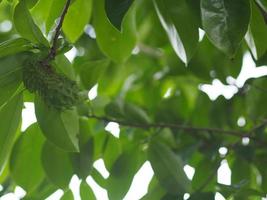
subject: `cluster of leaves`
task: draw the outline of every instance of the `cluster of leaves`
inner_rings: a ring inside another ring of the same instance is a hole
[[[56,56],[53,61],[53,67],[69,79],[77,82],[81,92],[87,93],[98,83],[98,95],[95,99],[82,102],[78,105],[64,110],[55,109],[26,89],[23,83],[23,65],[28,62],[33,62],[39,54],[48,55],[53,45],[53,37],[57,23],[66,4],[67,0],[0,0],[0,169],[0,183],[4,188],[1,195],[12,190],[17,184],[28,192],[24,199],[44,199],[60,187],[65,193],[62,199],[74,199],[67,187],[71,178],[75,173],[83,180],[80,189],[82,199],[97,199],[85,180],[89,175],[101,186],[107,190],[110,200],[120,200],[124,197],[130,187],[134,175],[147,160],[151,163],[155,175],[150,184],[148,192],[142,199],[147,200],[161,200],[182,199],[185,192],[190,194],[190,200],[199,199],[214,199],[215,192],[220,192],[226,199],[260,199],[267,194],[267,175],[266,122],[267,112],[265,108],[267,97],[266,92],[267,80],[263,78],[250,80],[230,101],[220,97],[214,103],[199,88],[200,83],[208,83],[216,78],[225,83],[227,77],[237,77],[241,69],[243,56],[248,53],[258,66],[267,65],[267,28],[266,24],[267,4],[265,0],[155,0],[151,1],[131,0],[72,0],[62,26],[63,37],[56,41]],[[23,102],[34,102],[37,122],[31,125],[25,132],[21,132]],[[227,186],[217,183],[217,170],[223,160],[227,160],[232,172],[232,185]],[[104,129],[110,120],[120,123],[120,137],[116,138]],[[93,162],[102,158],[105,165],[110,174],[106,180],[93,166]],[[72,43],[77,54],[71,64],[64,54],[70,49]],[[189,180],[183,169],[186,164],[195,168],[193,179]],[[220,155],[218,151],[219,147],[228,147],[228,155]],[[247,120],[243,127],[239,127],[236,122],[241,116]],[[242,143],[243,136],[251,139],[248,144]],[[205,32],[204,38],[199,38],[200,28]],[[6,31],[6,27],[10,22],[14,27]]]

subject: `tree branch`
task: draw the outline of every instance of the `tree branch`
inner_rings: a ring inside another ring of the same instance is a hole
[[[90,115],[86,117],[91,118],[106,122],[115,122],[122,126],[145,129],[154,128],[170,128],[182,130],[192,132],[209,132],[221,134],[229,135],[241,138],[247,137],[253,140],[258,140],[258,139],[251,135],[251,131],[246,132],[244,131],[226,130],[217,128],[199,127],[195,127],[177,124],[158,123],[142,124],[130,122],[126,122],[121,120],[109,118],[105,116],[97,116],[93,114]]]
[[[71,0],[67,0],[61,15],[60,18],[59,22],[55,30],[55,34],[53,38],[52,45],[50,49],[50,51],[45,61],[45,63],[49,63],[49,61],[53,60],[55,58],[57,51],[56,53],[57,46],[57,42],[61,32],[61,29],[63,25],[64,20],[70,6]]]

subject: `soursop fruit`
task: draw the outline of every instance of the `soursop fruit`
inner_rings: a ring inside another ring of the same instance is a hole
[[[55,71],[49,64],[45,64],[37,60],[30,60],[32,61],[27,61],[24,65],[22,72],[23,76],[23,81],[25,86],[30,92],[35,93],[41,97],[46,105],[54,108],[58,110],[70,109],[72,107],[78,104],[80,100],[79,89],[75,81],[71,80],[66,76]]]

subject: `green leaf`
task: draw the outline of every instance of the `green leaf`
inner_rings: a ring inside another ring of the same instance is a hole
[[[196,49],[198,42],[198,23],[197,18],[193,14],[186,0],[182,0],[178,1],[174,0],[154,0],[154,4],[159,18],[163,27],[168,35],[170,42],[174,50],[181,60],[186,64],[190,61]]]
[[[15,39],[8,40],[6,41],[1,43],[0,46],[0,58],[5,56],[12,55],[17,53],[22,52],[29,50],[33,48],[32,44],[27,40],[22,38],[17,38]]]
[[[249,0],[237,0],[233,1],[225,0],[220,0],[216,1],[210,0],[201,0],[201,9],[202,21],[203,27],[209,38],[214,45],[219,49],[229,56],[233,57],[237,50],[240,44],[248,29],[249,22],[250,18],[250,4]]]
[[[19,55],[14,55],[16,56],[10,56],[2,58],[1,57],[0,64],[0,89],[1,87],[0,94],[0,107],[8,101],[17,90],[19,87],[22,81],[21,68],[22,68],[23,56]]]
[[[42,146],[45,140],[37,124],[35,123],[28,128],[25,133],[20,136],[16,142],[13,148],[10,160],[10,170],[12,177],[18,185],[22,187],[29,193],[33,191],[42,181],[44,177],[44,174],[41,163],[41,158],[40,160]]]
[[[21,0],[17,5],[14,11],[14,16],[13,16],[16,29],[22,37],[23,37],[33,42],[34,43],[39,43],[48,46],[48,43],[46,39],[38,27],[34,22],[30,13],[27,7],[27,4],[25,0]]]
[[[267,29],[266,24],[261,12],[258,8],[256,4],[252,1],[251,6],[252,4],[252,14],[250,23],[249,30],[245,38],[248,45],[251,51],[251,52],[256,59],[258,59],[263,56],[267,49],[266,45],[267,41],[266,37],[265,37],[267,33]]]
[[[215,198],[215,194],[213,193],[197,193],[193,195],[187,200],[198,200],[202,199],[205,200],[203,199],[208,200],[214,200]]]
[[[152,167],[154,171],[155,175],[159,181],[162,187],[172,194],[179,194],[188,193],[191,189],[191,187],[190,182],[186,176],[184,171],[183,170],[183,164],[180,158],[172,152],[170,148],[164,144],[158,141],[154,140],[152,140],[149,145],[148,154],[148,158],[151,163]]]
[[[71,110],[66,110],[61,112],[47,106],[40,98],[36,96],[35,103],[35,110],[38,123],[42,131],[45,136],[49,141],[65,151],[69,151],[74,152],[79,151],[78,138],[77,138],[79,131],[79,122],[78,115],[75,109]]]
[[[201,190],[202,192],[209,191],[214,191],[216,183],[217,183],[217,170],[219,166],[219,165],[218,161],[212,161],[209,159],[204,159],[200,161],[198,165],[195,169],[195,173],[192,180],[192,187],[194,190],[203,189]],[[203,188],[204,184],[206,186]],[[209,181],[208,183],[206,182]]]
[[[105,10],[108,18],[113,25],[119,30],[121,30],[121,25],[125,15],[129,9],[132,4],[134,0],[105,0]]]
[[[98,44],[100,48],[103,52],[105,54],[109,57],[114,61],[118,63],[122,63],[126,61],[130,56],[136,44],[135,23],[134,12],[136,10],[132,9],[128,12],[122,25],[122,32],[118,31],[109,21],[106,15],[105,10],[104,0],[99,0],[94,2],[94,20],[93,22],[96,33],[96,39]],[[108,32],[108,37],[106,36]]]
[[[31,8],[39,1],[37,0],[26,0],[28,8],[30,9]]]
[[[87,23],[88,25],[91,16],[92,10],[92,0],[77,0],[73,2],[73,3],[70,7],[64,20],[63,26],[63,30],[67,38],[73,43],[81,36],[84,31],[84,28]]]
[[[21,114],[23,103],[22,94],[19,94],[11,98],[10,100],[6,105],[1,108],[0,109],[0,161],[0,174],[4,166],[12,148],[16,136],[16,132],[19,126],[19,125],[21,118]]]
[[[74,200],[74,198],[73,194],[71,190],[67,190],[69,191],[66,191],[62,197],[61,196],[60,200]]]
[[[94,151],[93,153],[94,148],[94,144],[92,139],[89,139],[84,145],[80,144],[80,152],[78,153],[73,153],[71,154],[71,158],[73,162],[74,172],[81,178],[85,180],[89,175],[92,169],[93,165],[93,159]]]
[[[105,165],[108,171],[110,171],[110,170],[120,154],[121,154],[122,149],[121,144],[119,139],[114,137],[113,135],[107,133],[108,135],[106,139],[105,149],[104,152],[103,157]]]
[[[149,117],[146,112],[139,107],[133,104],[126,103],[124,106],[124,112],[126,120],[130,122],[144,124],[149,124],[151,121]]]
[[[155,176],[154,176],[149,185],[148,192],[141,200],[162,200],[162,198],[166,193],[165,189],[161,187],[161,186]]]
[[[67,188],[70,181],[74,173],[71,160],[68,153],[63,151],[52,144],[48,142],[46,142],[43,147],[42,152],[42,157],[41,155],[42,163],[43,167],[46,174],[46,175],[51,182],[60,188],[63,189]]]
[[[77,65],[75,66],[78,73],[79,73],[81,80],[82,83],[85,88],[89,90],[90,89],[96,84],[106,70],[108,66],[110,60],[104,59],[100,60],[92,61],[86,61],[81,63],[77,63]]]
[[[84,181],[82,181],[80,187],[80,194],[81,200],[95,200],[97,199],[95,195],[94,194],[94,193],[89,185]]]
[[[65,0],[39,0],[35,7],[31,10],[31,12],[39,25],[45,25],[46,31],[46,33],[48,33],[53,25],[54,25],[56,20],[60,15],[63,9],[66,2]]]
[[[107,185],[108,195],[110,200],[114,200],[123,199],[129,189],[132,182],[132,179],[138,170],[139,164],[138,160],[140,152],[135,149],[133,149],[122,153],[115,162],[110,172],[110,175],[107,181]]]

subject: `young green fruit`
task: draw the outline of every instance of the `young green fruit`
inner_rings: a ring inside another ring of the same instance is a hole
[[[49,65],[36,60],[32,60],[26,62],[23,68],[23,81],[25,86],[30,92],[35,93],[40,96],[43,100],[45,104],[58,110],[70,109],[72,107],[78,104],[80,100],[79,89],[75,81],[71,80],[67,77],[54,71],[52,67]]]

